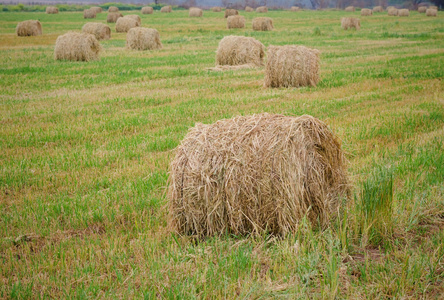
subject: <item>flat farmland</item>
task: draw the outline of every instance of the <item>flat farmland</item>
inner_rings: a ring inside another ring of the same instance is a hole
[[[227,30],[224,13],[205,11],[202,18],[189,18],[187,10],[142,15],[139,11],[121,12],[140,15],[143,26],[159,30],[163,50],[138,51],[125,49],[126,34],[115,32],[115,24],[111,24],[111,39],[99,42],[104,47],[97,62],[54,61],[54,45],[58,36],[69,31],[79,31],[86,22],[106,23],[106,12],[98,14],[96,19],[84,20],[82,12],[61,12],[57,14],[14,12],[0,12],[0,298],[92,298],[231,299],[235,298],[346,299],[440,299],[444,291],[444,13],[431,18],[412,10],[409,17],[389,17],[386,12],[367,17],[343,11],[270,11],[264,14],[240,12],[246,19],[246,28]],[[311,115],[325,122],[340,139],[347,158],[352,194],[326,229],[319,228],[302,220],[298,231],[285,237],[224,235],[202,239],[170,233],[167,227],[167,204],[168,168],[176,148],[189,129],[199,122],[209,124],[221,119],[263,112],[283,114],[289,116]],[[315,87],[289,88],[263,88],[265,67],[219,72],[207,70],[215,65],[215,54],[219,41],[228,34],[253,37],[266,45],[302,45],[320,50],[320,83]],[[17,37],[14,30],[18,22],[32,19],[41,21],[44,35],[33,37]],[[272,17],[275,28],[272,32],[252,31],[252,19],[261,16]],[[342,30],[341,17],[360,17],[362,30]],[[388,199],[386,207],[368,206],[379,199]]]

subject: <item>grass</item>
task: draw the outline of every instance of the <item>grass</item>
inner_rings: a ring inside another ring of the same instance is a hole
[[[158,29],[164,46],[163,50],[138,52],[125,49],[125,34],[116,33],[112,24],[112,40],[100,42],[105,47],[100,61],[90,63],[54,61],[53,50],[57,36],[69,30],[80,30],[85,21],[81,12],[62,12],[57,15],[17,12],[0,13],[0,56],[0,82],[2,87],[0,98],[0,298],[274,298],[409,298],[439,298],[444,292],[444,230],[444,111],[443,60],[444,34],[442,17],[430,18],[413,11],[408,18],[389,17],[384,13],[361,19],[361,31],[342,31],[340,17],[360,14],[335,11],[268,12],[276,28],[271,32],[253,32],[250,20],[260,14],[243,12],[248,22],[245,29],[227,31],[223,13],[204,12],[203,18],[189,18],[186,10],[169,14],[141,15],[143,26]],[[172,235],[166,230],[165,189],[174,148],[196,122],[209,123],[224,118],[262,112],[296,115],[309,114],[325,121],[341,139],[348,158],[354,196],[342,206],[339,217],[324,231],[302,220],[298,232],[280,239],[270,236],[237,237],[233,236],[211,237],[202,241]],[[214,65],[215,53],[219,40],[229,33],[255,37],[266,45],[300,44],[321,50],[321,81],[316,88],[266,89],[262,88],[264,69],[256,69],[213,73],[205,69]],[[44,36],[20,38],[13,33],[17,22],[36,18],[42,21]],[[106,12],[93,21],[106,23]]]

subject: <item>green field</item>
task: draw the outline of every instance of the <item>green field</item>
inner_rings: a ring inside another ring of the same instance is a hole
[[[41,13],[0,13],[0,298],[120,298],[215,299],[219,298],[362,299],[442,299],[444,286],[444,13],[432,18],[412,11],[408,18],[390,17],[384,12],[361,18],[361,31],[341,30],[340,17],[361,15],[339,11],[273,11],[263,14],[241,12],[247,19],[247,29],[227,30],[223,13],[204,12],[203,18],[188,18],[188,11],[175,11],[170,14],[141,15],[142,26],[158,29],[164,49],[155,51],[133,51],[125,49],[125,34],[117,33],[112,23],[112,38],[104,42],[100,61],[82,62],[54,61],[53,54],[56,37],[68,31],[80,31],[85,22],[82,12],[63,12],[56,15]],[[302,220],[299,232],[282,238],[267,236],[221,236],[202,240],[174,235],[167,230],[166,190],[169,164],[174,154],[173,150],[196,122],[212,123],[219,119],[262,112],[277,113],[293,116],[308,114],[323,120],[341,140],[348,159],[353,195],[327,229],[322,230]],[[214,66],[216,46],[223,37],[231,34],[255,37],[266,46],[292,44],[303,45],[321,50],[321,80],[317,87],[270,89],[263,88],[264,68],[217,72],[206,70]],[[15,37],[16,22],[36,18],[43,24],[43,37]],[[273,18],[275,30],[270,32],[251,31],[252,18],[265,15]],[[106,13],[102,13],[93,21],[106,23]]]

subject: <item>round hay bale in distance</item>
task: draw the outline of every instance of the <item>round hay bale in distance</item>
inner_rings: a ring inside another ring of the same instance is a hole
[[[361,16],[371,16],[373,13],[371,9],[370,9],[365,8],[361,9]]]
[[[95,11],[97,15],[98,14],[103,12],[103,9],[102,8],[97,6],[92,6],[94,7],[89,8]]]
[[[195,7],[193,7],[189,9],[189,17],[202,17],[203,13],[203,10],[199,8]]]
[[[245,26],[245,18],[244,16],[236,15],[234,16],[229,16],[227,19],[227,27],[228,29],[239,28],[244,28]]]
[[[360,19],[351,17],[345,17],[341,18],[341,27],[345,30],[347,30],[351,28],[356,28],[354,29],[359,30],[360,28]]]
[[[230,16],[238,15],[239,14],[237,10],[235,9],[226,9],[225,12],[224,17],[227,18]]]
[[[430,8],[426,10],[426,16],[437,17],[437,10],[435,9],[430,9]]]
[[[153,14],[154,9],[152,8],[154,7],[148,6],[144,6],[146,7],[142,7],[141,12],[143,14]]]
[[[348,12],[355,12],[355,7],[353,6],[349,6],[345,8],[345,11]]]
[[[116,23],[117,19],[121,18],[122,17],[124,16],[120,13],[109,13],[107,16],[107,23]]]
[[[39,20],[27,20],[27,21],[19,22],[16,27],[16,32],[17,36],[37,36],[42,35],[42,26]]]
[[[300,221],[305,217],[314,225],[327,226],[339,207],[342,198],[350,198],[350,190],[345,159],[339,138],[320,120],[308,115],[296,117],[264,113],[257,115],[236,117],[232,119],[221,120],[209,125],[198,123],[190,129],[175,151],[175,155],[169,167],[168,210],[168,226],[171,231],[187,235],[195,235],[199,237],[223,235],[227,233],[237,235],[270,233],[281,237],[296,232]]]
[[[46,14],[58,14],[59,12],[58,8],[54,6],[49,6],[47,7],[46,8]]]
[[[300,7],[296,6],[292,6],[290,10],[293,11],[299,11],[300,9]]]
[[[273,22],[271,18],[267,17],[257,17],[259,18],[254,18],[252,22],[252,27],[254,31],[269,31],[273,30]]]
[[[108,8],[108,12],[110,13],[112,12],[114,13],[119,12],[119,8],[115,6],[111,6]]]
[[[133,18],[125,16],[124,17],[118,18],[116,22],[116,32],[128,32],[131,28],[138,27],[139,25],[137,21]]]
[[[54,52],[54,56],[55,60],[63,60],[84,61],[99,60],[99,53],[102,48],[99,42],[94,35],[87,33],[83,33],[69,32],[65,34],[58,37],[56,41]]]
[[[221,12],[222,11],[221,7],[212,7],[212,11],[215,12]]]
[[[251,7],[247,6],[245,8],[245,12],[252,12],[255,10]]]
[[[419,6],[418,8],[418,12],[421,13],[426,13],[427,7],[425,6]]]
[[[96,11],[92,9],[85,9],[83,13],[84,20],[85,19],[89,19],[96,18]]]
[[[384,10],[382,6],[376,6],[373,8],[373,12],[383,12]]]
[[[106,40],[110,39],[111,35],[111,31],[110,27],[104,24],[100,23],[96,23],[90,22],[92,23],[86,23],[82,28],[82,32],[92,34],[96,37],[97,40]]]
[[[268,12],[268,8],[265,6],[259,6],[261,7],[257,7],[256,10],[257,13],[266,13]]]
[[[388,16],[397,16],[398,14],[398,9],[397,9],[393,7],[392,8],[388,10]]]
[[[438,10],[438,7],[436,6],[432,5],[428,7],[430,8],[428,9],[433,9]]]
[[[220,42],[218,48],[216,52],[216,65],[229,65],[233,66],[250,64],[256,66],[262,66],[265,53],[265,48],[263,44],[257,40],[251,37],[237,36],[225,36]]]
[[[171,6],[163,6],[160,11],[162,13],[171,13],[172,11],[172,10]]]
[[[264,87],[291,87],[312,86],[316,86],[319,80],[320,66],[320,52],[315,49],[311,49],[303,46],[291,45],[284,46],[269,46],[267,53],[267,61],[265,69],[265,74]]]
[[[409,15],[409,9],[399,9],[398,12],[398,16],[408,17]]]
[[[127,34],[127,38],[126,43],[127,48],[137,50],[151,50],[162,49],[162,45],[158,31],[155,29],[140,27],[136,27],[130,29]]]
[[[123,17],[127,18],[131,18],[134,19],[137,23],[138,25],[136,26],[141,26],[141,20],[140,16],[133,14],[131,15],[127,15]]]

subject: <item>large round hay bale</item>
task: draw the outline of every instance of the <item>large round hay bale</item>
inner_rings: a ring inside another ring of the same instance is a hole
[[[127,34],[127,39],[126,44],[127,48],[131,49],[140,50],[153,50],[162,48],[162,44],[160,40],[160,36],[157,30],[155,29],[139,27],[135,27],[130,29]]]
[[[133,19],[137,22],[137,26],[141,26],[141,20],[140,16],[132,14],[133,15],[127,15],[123,17],[127,18],[131,18]]]
[[[251,37],[235,36],[225,36],[220,42],[218,48],[216,52],[216,65],[229,65],[233,66],[249,64],[252,65],[259,66],[263,65],[263,61],[265,54],[265,48],[263,44],[257,40]]]
[[[236,15],[234,16],[229,16],[227,19],[227,27],[228,29],[239,28],[244,28],[245,26],[245,18],[244,16]]]
[[[189,9],[189,17],[202,17],[203,13],[203,10],[199,8],[193,7]]]
[[[171,13],[172,11],[172,10],[171,6],[163,6],[160,11],[162,13]]]
[[[253,12],[254,10],[252,7],[248,6],[245,7],[245,12]]]
[[[299,11],[300,9],[300,7],[296,6],[292,6],[290,10],[293,11]]]
[[[93,7],[89,8],[93,10],[97,13],[96,14],[102,13],[103,9],[101,7],[95,6]]]
[[[388,10],[388,16],[397,16],[398,14],[398,9],[397,9],[393,7],[392,8]]]
[[[82,32],[87,33],[93,34],[96,38],[98,40],[106,40],[110,39],[111,35],[111,31],[110,27],[104,24],[100,23],[94,23],[90,22],[92,23],[86,23],[82,28]]]
[[[107,16],[107,23],[116,23],[117,19],[121,18],[122,17],[124,16],[120,13],[109,13]]]
[[[144,8],[143,6],[141,10],[142,14],[153,14],[154,9],[152,8],[154,7],[149,6],[145,6]]]
[[[359,30],[360,28],[360,19],[351,17],[345,17],[341,18],[341,27],[345,30],[347,30],[351,28],[356,28],[354,29]]]
[[[49,6],[47,7],[46,8],[46,14],[58,14],[59,12],[58,8],[53,6]]]
[[[256,10],[257,13],[266,13],[268,12],[268,8],[265,6],[259,6],[261,7],[257,7]]]
[[[83,13],[84,20],[85,19],[89,19],[96,18],[96,11],[92,9],[85,9]]]
[[[409,9],[399,9],[398,12],[398,16],[403,16],[408,17],[409,15]]]
[[[19,22],[16,27],[16,32],[17,36],[37,36],[42,35],[42,27],[41,23],[37,20],[26,20],[28,21]]]
[[[425,6],[419,6],[418,8],[418,12],[421,13],[426,13],[427,7]]]
[[[221,12],[222,11],[221,7],[213,7],[212,10],[214,12]]]
[[[370,9],[365,8],[361,9],[361,16],[371,16],[373,13],[371,9]]]
[[[319,82],[320,65],[319,51],[315,49],[311,49],[303,46],[289,45],[285,46],[269,46],[267,53],[267,61],[265,71],[265,76],[264,87],[290,87],[315,86]]]
[[[438,7],[436,6],[432,5],[428,7],[430,8],[428,9],[433,9],[438,10]]]
[[[390,9],[397,8],[393,6],[388,6],[386,9],[386,11],[389,11]]]
[[[350,194],[346,164],[340,141],[325,123],[309,115],[294,117],[264,113],[257,115],[236,117],[232,119],[221,120],[209,125],[198,123],[190,129],[175,151],[175,156],[170,165],[170,173],[168,195],[168,225],[171,230],[180,234],[195,235],[199,237],[229,234],[240,235],[269,233],[280,236],[297,232],[299,223],[305,216],[314,225],[327,226],[339,208],[342,199],[347,199]]]
[[[273,22],[271,18],[267,17],[257,17],[259,18],[254,18],[252,22],[252,27],[254,31],[269,31],[273,30]]]
[[[65,34],[58,37],[56,41],[54,53],[54,58],[57,60],[65,60],[82,61],[99,60],[99,53],[102,48],[99,42],[94,35],[87,33],[80,33],[70,32]]]
[[[227,18],[230,16],[238,15],[239,14],[237,10],[235,9],[226,9],[225,12],[224,17]]]
[[[119,8],[115,6],[111,6],[108,8],[108,12],[110,13],[114,13],[119,12]]]
[[[384,10],[382,6],[376,6],[373,8],[373,12],[383,12]]]
[[[437,10],[435,9],[430,9],[430,8],[426,10],[426,16],[437,17]]]
[[[130,18],[126,16],[123,17],[119,18],[118,18],[116,22],[116,32],[127,32],[132,28],[138,27],[139,26],[137,20],[133,19],[135,18]]]
[[[355,7],[353,6],[349,6],[345,8],[345,11],[348,12],[355,12]]]

